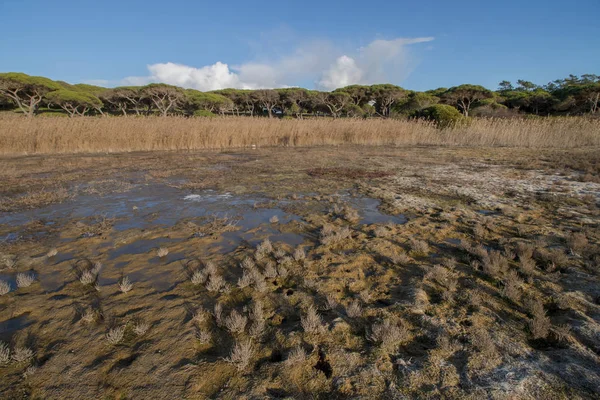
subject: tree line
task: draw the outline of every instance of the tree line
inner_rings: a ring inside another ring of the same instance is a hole
[[[15,109],[30,117],[43,112],[59,111],[72,117],[88,115],[179,115],[194,116],[235,115],[302,118],[312,116],[380,118],[425,117],[444,114],[461,117],[477,116],[504,117],[527,114],[542,115],[597,115],[600,98],[600,76],[589,74],[578,76],[573,75],[541,86],[521,79],[514,84],[503,80],[496,91],[477,85],[465,84],[449,88],[442,88],[421,92],[407,90],[391,84],[363,85],[353,85],[327,92],[297,88],[248,90],[228,89],[205,92],[158,83],[141,86],[127,86],[108,88],[85,84],[71,84],[46,78],[11,72],[0,74],[0,108],[7,110]]]

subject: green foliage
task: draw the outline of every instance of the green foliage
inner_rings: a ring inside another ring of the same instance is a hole
[[[498,98],[494,97],[495,98],[491,98],[483,99],[477,102],[474,107],[479,108],[484,107],[496,110],[497,109],[504,109],[508,108],[504,105],[498,102]]]
[[[441,128],[454,127],[466,123],[468,120],[455,108],[451,106],[442,104],[436,104],[414,113],[415,117],[433,121],[435,121],[438,127]]]
[[[210,113],[217,112],[228,109],[231,109],[233,105],[233,101],[229,98],[223,95],[215,93],[205,93],[192,89],[188,89],[184,91],[185,97],[183,102],[183,106],[187,113],[195,115],[196,111],[201,110],[207,111]]]
[[[533,83],[525,80],[518,80],[517,82],[518,86],[517,86],[516,90],[525,91],[532,91],[536,89],[537,87],[538,86]]]
[[[140,92],[142,96],[149,100],[148,103],[149,107],[157,109],[162,116],[166,116],[171,111],[181,102],[184,100],[184,90],[181,88],[176,86],[159,83],[152,83],[141,88]]]
[[[555,100],[551,94],[545,90],[540,88],[532,90],[517,90],[505,93],[505,105],[510,108],[515,108],[536,114],[549,112],[550,108],[553,104]]]
[[[428,93],[422,92],[410,92],[407,98],[406,98],[394,105],[393,110],[397,113],[404,116],[413,114],[413,113],[422,109],[438,103],[440,99],[439,98]]]
[[[350,104],[348,105],[347,105],[344,111],[345,111],[346,116],[351,117],[364,117],[365,115],[365,111],[359,105],[355,104]]]
[[[402,88],[391,84],[380,84],[370,86],[370,94],[373,101],[375,101],[374,106],[379,114],[384,117],[390,117],[392,106],[401,100],[407,97],[409,92]]]
[[[448,88],[443,87],[435,89],[426,91],[423,93],[433,96],[438,97],[438,98],[448,91]]]
[[[514,90],[514,88],[511,82],[509,81],[504,80],[499,83],[498,90],[500,93],[504,92],[508,92]]]
[[[449,89],[442,95],[444,102],[455,106],[467,117],[472,106],[476,102],[484,99],[493,97],[494,93],[480,85],[463,84]]]
[[[361,107],[371,101],[373,92],[371,86],[357,85],[352,85],[334,90],[334,92],[340,92],[347,93],[351,98],[354,104]]]
[[[287,115],[303,118],[306,114],[357,117],[384,117],[416,115],[420,111],[438,103],[454,106],[466,116],[472,111],[478,116],[510,117],[517,114],[554,115],[597,114],[600,107],[600,76],[595,74],[573,75],[541,85],[525,80],[518,80],[515,86],[509,81],[501,81],[495,93],[481,86],[468,84],[413,93],[393,84],[353,85],[326,92],[296,88],[248,90],[236,89],[225,89],[205,93],[161,83],[154,83],[142,87],[130,86],[108,88],[87,84],[75,84],[14,72],[0,73],[0,110],[9,110],[17,107],[24,115],[33,116],[46,105],[68,107],[72,116],[80,110],[111,114],[150,114],[158,112],[163,115],[174,114],[194,115],[199,110],[223,114],[228,113],[252,115],[263,114],[271,116],[280,109]]]
[[[59,83],[44,77],[32,76],[23,73],[11,72],[6,73],[0,73],[0,84],[12,87],[22,87],[24,91],[28,88],[35,88],[42,89],[46,91],[58,90],[62,87]]]
[[[58,104],[66,102],[77,103],[91,107],[97,106],[101,106],[102,102],[96,97],[88,93],[65,89],[60,89],[49,93],[45,96],[47,100],[53,103]]]
[[[74,84],[76,85],[72,85],[72,89],[83,92],[92,94],[93,95],[97,97],[102,93],[106,91],[106,88],[98,86],[87,84]]]
[[[61,89],[62,85],[47,78],[35,76],[31,76],[21,73],[10,72],[8,73],[0,73],[0,94],[11,99],[21,110],[25,114],[31,117],[35,114],[45,94],[51,91]]]
[[[207,117],[212,118],[217,116],[217,115],[207,110],[201,109],[194,111],[193,116],[196,117]]]
[[[82,91],[66,89],[60,89],[48,93],[45,95],[45,99],[48,103],[57,105],[66,111],[70,116],[79,115],[83,115],[91,109],[101,109],[103,104],[97,97],[92,94]]]

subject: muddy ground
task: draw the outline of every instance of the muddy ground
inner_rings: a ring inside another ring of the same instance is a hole
[[[554,150],[438,148],[326,147],[305,149],[265,149],[231,152],[157,153],[39,156],[0,158],[0,286],[0,358],[0,398],[86,399],[319,398],[600,398],[600,149]]]

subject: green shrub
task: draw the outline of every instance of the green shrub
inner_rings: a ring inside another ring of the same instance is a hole
[[[475,104],[475,108],[479,108],[484,107],[494,110],[502,109],[503,110],[508,108],[505,105],[498,103],[496,98],[487,98],[489,99],[484,99],[480,100]]]
[[[436,104],[415,112],[414,117],[435,121],[439,128],[453,127],[454,126],[463,124],[467,122],[467,119],[455,108],[453,106],[441,104]]]
[[[211,111],[205,110],[196,110],[193,115],[196,117],[216,117],[216,114],[212,113]]]

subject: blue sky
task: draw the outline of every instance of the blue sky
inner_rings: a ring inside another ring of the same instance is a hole
[[[350,83],[390,82],[414,90],[423,90],[472,82],[496,89],[498,81],[524,79],[542,84],[569,74],[600,73],[600,0],[560,1],[556,0],[450,1],[435,0],[378,2],[313,0],[268,2],[240,1],[135,1],[74,1],[0,0],[0,22],[4,32],[0,37],[0,71],[20,71],[75,83],[94,82],[109,86],[159,81],[207,90],[227,86],[247,87],[294,86],[328,89]]]

